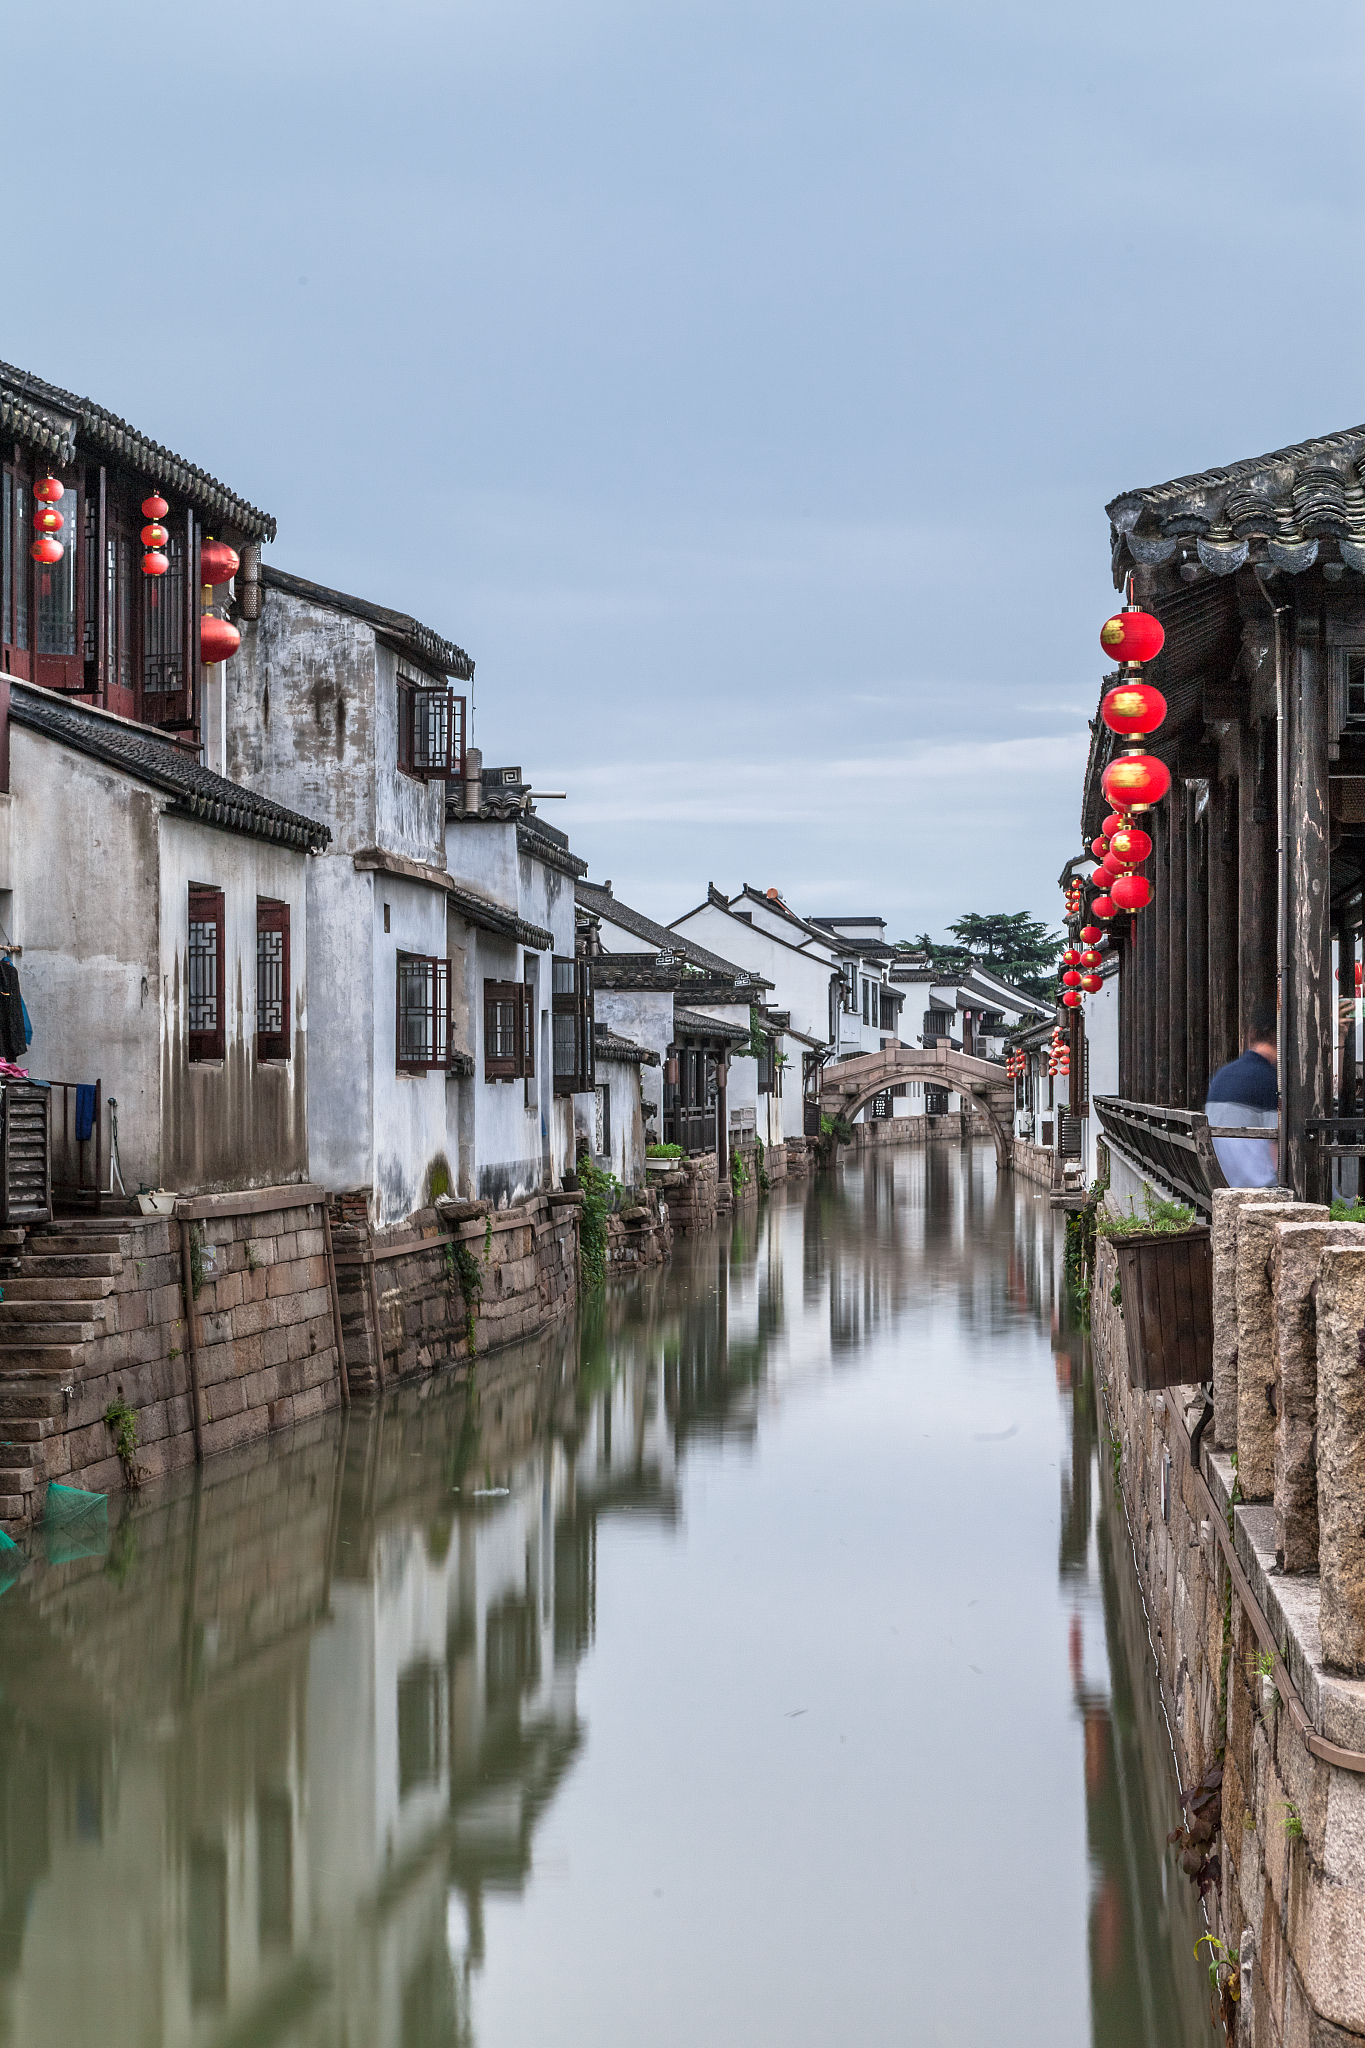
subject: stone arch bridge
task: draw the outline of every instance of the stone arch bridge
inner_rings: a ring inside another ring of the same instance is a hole
[[[914,1081],[958,1092],[987,1116],[1001,1171],[1011,1165],[1011,1130],[1016,1093],[1002,1066],[943,1046],[924,1048],[899,1046],[825,1065],[820,1073],[820,1112],[850,1119],[874,1096],[892,1086]]]

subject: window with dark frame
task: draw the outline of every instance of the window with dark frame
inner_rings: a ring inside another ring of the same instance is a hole
[[[290,935],[289,906],[282,902],[257,898],[257,978],[256,982],[257,1058],[262,1061],[289,1059],[290,1053]]]
[[[586,1092],[595,1086],[593,1039],[595,1024],[590,961],[583,955],[552,957],[553,1091],[559,1095]]]
[[[398,681],[398,765],[401,771],[420,780],[460,780],[463,774],[466,700],[446,685],[427,685],[400,674]]]
[[[523,1076],[528,1080],[535,1079],[536,995],[536,984],[528,972],[522,984],[522,1026],[521,1043]]]
[[[189,1060],[194,1061],[222,1061],[225,1057],[225,1013],[226,1001],[224,892],[209,886],[190,884],[188,894],[188,940],[187,971]]]
[[[516,1079],[523,1074],[523,1042],[526,1008],[526,986],[521,982],[484,980],[484,1080]]]
[[[399,1072],[415,1073],[447,1068],[449,1061],[449,962],[445,958],[398,953],[396,973],[396,1067]]]

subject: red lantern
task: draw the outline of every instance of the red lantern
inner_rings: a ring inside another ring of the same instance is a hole
[[[1090,923],[1082,927],[1080,934],[1081,939],[1088,945],[1096,945],[1103,935],[1099,927]]]
[[[142,527],[140,537],[144,548],[161,552],[166,548],[169,537],[168,530],[161,522],[151,521]]]
[[[1161,761],[1152,756],[1140,753],[1125,753],[1110,762],[1102,775],[1102,787],[1110,803],[1121,803],[1130,811],[1145,811],[1165,797],[1170,787],[1170,771]]]
[[[1072,988],[1078,987],[1080,980],[1080,975],[1073,969],[1068,969],[1062,976],[1063,987]]]
[[[202,664],[209,665],[225,661],[233,656],[240,645],[240,633],[236,627],[210,613],[200,618],[200,659]]]
[[[1080,965],[1085,969],[1093,971],[1100,963],[1102,956],[1093,946],[1085,949],[1080,956]]]
[[[200,549],[200,584],[217,586],[229,582],[236,574],[240,565],[238,553],[226,544],[211,539],[203,542]]]
[[[1146,878],[1135,874],[1121,876],[1114,885],[1112,893],[1114,904],[1121,909],[1131,911],[1139,910],[1150,904],[1152,895],[1151,886]]]
[[[1116,811],[1110,813],[1105,819],[1102,826],[1103,833],[1111,840],[1116,832],[1125,827],[1130,821],[1121,813]]]
[[[30,545],[30,554],[33,561],[46,569],[62,560],[64,552],[62,544],[50,533],[43,533]]]
[[[142,571],[145,576],[160,578],[168,572],[169,564],[168,557],[162,552],[153,551],[145,554],[142,566]]]
[[[53,504],[60,502],[64,494],[64,486],[50,475],[35,483],[33,494],[38,501]]]
[[[1103,859],[1109,850],[1109,842],[1103,834],[1091,841],[1091,851],[1097,860]]]
[[[1145,662],[1155,657],[1164,643],[1164,629],[1156,618],[1136,607],[1128,607],[1107,620],[1101,631],[1100,638],[1103,651],[1112,658],[1124,663]]]
[[[1149,734],[1160,726],[1167,715],[1167,703],[1164,695],[1153,686],[1145,683],[1124,681],[1107,693],[1101,704],[1101,716],[1107,728],[1121,735]]]
[[[164,519],[169,509],[167,501],[159,493],[155,492],[143,501],[141,509],[145,519],[159,521]]]
[[[1067,990],[1062,997],[1063,1004],[1070,1008],[1079,1008],[1084,999],[1078,990]],[[1063,1073],[1069,1069],[1062,1069]]]
[[[1101,894],[1093,899],[1091,906],[1091,912],[1094,917],[1102,921],[1108,921],[1116,915],[1116,905],[1109,894]]]
[[[1094,872],[1092,880],[1095,887],[1106,888],[1122,871],[1120,863],[1111,856],[1106,856],[1105,860]]]
[[[1101,977],[1093,972],[1082,976],[1080,985],[1083,991],[1090,994],[1098,993],[1103,985]]]
[[[1115,835],[1112,851],[1127,867],[1137,865],[1149,857],[1153,849],[1153,841],[1146,832],[1136,827],[1129,827]]]
[[[1073,947],[1067,947],[1062,951],[1061,958],[1064,967],[1073,967],[1077,965],[1080,957],[1078,950]]]
[[[42,505],[33,516],[34,531],[54,534],[61,531],[64,525],[63,515],[50,505]]]

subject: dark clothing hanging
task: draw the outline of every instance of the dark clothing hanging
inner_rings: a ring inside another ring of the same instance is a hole
[[[27,1047],[27,1041],[24,1026],[24,1013],[18,972],[11,958],[0,958],[0,1055],[15,1064],[23,1060]]]

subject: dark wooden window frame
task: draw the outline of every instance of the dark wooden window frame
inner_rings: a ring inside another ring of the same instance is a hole
[[[291,1050],[291,1012],[292,1000],[290,958],[290,908],[287,903],[271,899],[257,898],[257,911],[257,1057],[260,1062],[288,1060]],[[262,938],[272,934],[280,935],[280,1024],[278,1030],[266,1029],[262,1022],[264,1011]]]
[[[450,962],[443,956],[421,956],[401,951],[397,954],[395,977],[395,1065],[398,1073],[416,1074],[447,1069],[449,1064],[451,1039],[449,1011]],[[422,1022],[421,1044],[405,1046],[404,1017]]]
[[[463,779],[466,723],[466,698],[457,695],[451,686],[426,683],[400,673],[397,688],[398,738],[398,769],[415,780],[455,781]]]
[[[590,961],[585,954],[552,957],[552,1039],[553,1091],[557,1096],[585,1092],[595,1087],[594,1035],[595,1019]],[[570,1052],[568,1060],[561,1056],[566,1046]]]
[[[212,955],[215,967],[214,1022],[212,1028],[188,1026],[188,1057],[191,1062],[219,1062],[225,1059],[226,1033],[225,903],[223,891],[215,886],[190,883],[188,890],[188,918],[186,972],[186,1017],[191,1018],[193,1004],[206,999],[204,991],[195,989],[195,962],[205,960],[206,949],[195,941],[195,927],[216,926],[216,941]]]
[[[526,1004],[527,988],[525,982],[485,979],[483,986],[484,1020],[484,1077],[487,1082],[521,1078],[525,1071]],[[496,1051],[501,1033],[499,1011],[510,1012],[510,1050]]]

